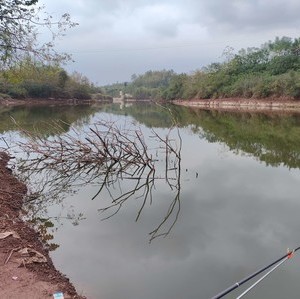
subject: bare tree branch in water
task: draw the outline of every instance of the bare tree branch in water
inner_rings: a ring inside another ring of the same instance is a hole
[[[6,148],[4,147],[0,147],[1,151],[5,151],[9,149],[10,148],[7,142],[4,137],[1,137],[0,140],[2,140],[6,146]]]
[[[139,127],[120,127],[114,122],[102,121],[95,124],[84,134],[74,129],[67,134],[54,136],[46,140],[25,132],[29,138],[27,142],[20,143],[21,148],[27,153],[28,157],[19,163],[19,169],[26,180],[36,177],[40,183],[37,194],[28,198],[27,202],[40,202],[40,194],[46,194],[57,200],[61,200],[61,192],[75,192],[83,185],[90,184],[97,185],[98,190],[91,199],[95,199],[105,189],[111,199],[111,203],[98,211],[103,212],[111,213],[103,219],[109,218],[118,213],[126,202],[131,198],[140,199],[141,205],[137,212],[136,221],[139,219],[147,203],[151,204],[153,200],[152,195],[156,180],[164,180],[175,195],[162,221],[150,234],[150,241],[160,236],[167,236],[178,219],[180,208],[180,186],[181,138],[178,130],[176,139],[171,137],[174,128],[171,128],[164,138],[153,130],[151,136],[155,142],[155,147],[149,148]],[[157,173],[156,164],[164,159],[165,168],[162,175]]]
[[[178,145],[176,141],[169,139],[169,133],[164,140],[161,136],[160,136],[153,130],[154,135],[161,143],[165,145],[165,179],[169,186],[171,190],[176,190],[174,199],[171,203],[167,212],[163,220],[153,231],[149,233],[151,237],[150,242],[154,239],[161,236],[167,236],[170,232],[174,226],[178,219],[179,214],[181,206],[180,205],[181,178],[181,156],[182,140],[178,129],[177,127],[177,132],[179,143]],[[160,232],[162,228],[172,215],[174,219],[171,222],[168,229],[164,232]],[[176,172],[173,176],[170,172]],[[168,132],[170,133],[172,129]]]

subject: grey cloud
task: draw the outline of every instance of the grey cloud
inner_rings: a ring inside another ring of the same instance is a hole
[[[300,20],[297,15],[300,10],[300,2],[295,0],[255,0],[249,1],[225,0],[155,0],[151,1],[143,0],[64,0],[39,0],[46,4],[46,10],[57,15],[68,11],[74,20],[81,25],[67,32],[66,38],[59,42],[60,51],[74,52],[75,65],[67,66],[69,70],[77,70],[87,75],[92,81],[101,84],[128,81],[133,73],[142,73],[150,69],[173,69],[177,72],[188,72],[202,67],[212,62],[221,60],[220,56],[224,48],[229,45],[237,49],[258,46],[265,42],[278,36],[284,36],[297,37]],[[141,47],[152,50],[138,51]],[[185,47],[186,43],[193,46]]]
[[[148,31],[153,32],[156,36],[163,37],[175,37],[178,33],[178,28],[176,22],[172,21],[162,21],[162,22],[150,24],[145,26],[145,29]]]
[[[101,30],[101,20],[118,18],[126,14],[139,16],[139,12],[161,4],[171,5],[178,8],[183,14],[176,19],[177,24],[184,22],[188,22],[187,18],[209,28],[210,32],[219,31],[233,32],[245,30],[249,31],[262,30],[273,30],[277,28],[290,28],[299,25],[300,21],[298,15],[300,8],[300,2],[295,0],[284,1],[282,0],[257,0],[249,1],[233,0],[229,1],[215,0],[198,1],[198,0],[153,1],[139,0],[109,0],[111,1],[103,0],[99,1],[95,0],[83,1],[82,0],[74,1],[68,0],[63,3],[55,4],[55,1],[43,0],[47,7],[52,11],[70,11],[70,13],[80,19],[81,26],[85,27],[85,22],[89,23],[93,22],[96,27],[98,23]],[[145,29],[151,29],[159,34],[159,30],[160,19],[153,16],[152,22],[157,22],[157,26],[145,24]],[[170,27],[162,26],[161,29],[162,36],[169,33],[175,34],[175,30],[171,31]],[[166,12],[165,16],[168,20],[171,16]],[[146,17],[144,22],[148,22]]]
[[[222,31],[239,31],[244,30],[248,31],[263,30],[272,30],[276,28],[289,28],[299,23],[298,13],[300,9],[300,2],[296,1],[268,0],[263,1],[259,0],[253,1],[245,1],[235,0],[229,1],[215,0],[212,0],[199,3],[194,2],[192,6],[197,7],[198,14],[205,23],[209,25],[211,31],[217,30]]]

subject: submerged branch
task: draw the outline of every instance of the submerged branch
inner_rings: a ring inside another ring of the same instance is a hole
[[[172,127],[164,139],[152,129],[153,137],[157,145],[154,149],[149,149],[140,128],[136,127],[129,129],[119,126],[114,122],[101,121],[97,123],[84,134],[74,129],[69,133],[56,136],[46,140],[25,132],[28,138],[27,142],[20,143],[20,147],[27,153],[28,159],[20,160],[19,169],[26,180],[37,178],[39,189],[35,193],[46,194],[55,199],[62,200],[62,196],[67,192],[76,192],[82,186],[88,184],[98,185],[98,190],[91,199],[96,198],[105,190],[111,199],[111,203],[98,211],[103,212],[113,211],[103,219],[109,218],[119,212],[124,204],[131,198],[141,200],[141,204],[137,212],[136,221],[138,221],[147,203],[151,205],[156,181],[164,177],[167,185],[175,195],[162,221],[150,234],[152,240],[160,236],[167,236],[177,221],[180,209],[181,138],[178,130],[176,138],[171,139]],[[163,161],[164,169],[162,177],[158,174],[156,164]],[[162,159],[153,158],[152,153],[156,151],[156,155],[162,153]],[[29,202],[41,200],[31,197]]]

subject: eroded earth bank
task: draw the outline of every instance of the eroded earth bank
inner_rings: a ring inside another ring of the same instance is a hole
[[[29,299],[53,298],[53,293],[62,292],[65,298],[86,298],[78,295],[74,287],[69,280],[65,276],[55,269],[50,257],[47,249],[41,241],[39,235],[30,224],[22,220],[22,210],[23,198],[27,191],[27,187],[15,177],[8,165],[10,158],[7,153],[1,152],[0,155],[0,255],[0,299],[17,298]]]

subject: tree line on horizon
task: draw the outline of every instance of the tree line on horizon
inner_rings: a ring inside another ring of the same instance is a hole
[[[258,47],[254,47],[242,49],[235,54],[232,48],[227,48],[225,54],[225,60],[222,62],[215,62],[201,69],[188,74],[184,73],[178,74],[172,70],[150,71],[140,75],[132,75],[131,82],[119,83],[101,87],[105,93],[111,96],[118,96],[120,91],[130,94],[137,99],[171,100],[182,99],[208,99],[238,97],[243,98],[265,98],[269,97],[284,98],[291,98],[296,99],[300,98],[300,38],[276,37],[275,41],[270,41]]]

